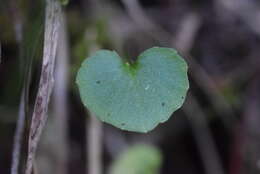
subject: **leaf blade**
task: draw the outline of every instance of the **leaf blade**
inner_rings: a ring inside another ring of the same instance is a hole
[[[153,129],[159,124],[168,120],[173,112],[180,108],[184,101],[189,85],[187,73],[188,67],[186,63],[177,53],[174,49],[154,47],[147,50],[140,55],[134,65],[125,64],[115,52],[103,50],[97,52],[84,61],[77,75],[77,82],[80,92],[81,99],[86,107],[96,115],[101,120],[124,130],[139,132],[147,132]],[[129,70],[126,71],[126,65]]]

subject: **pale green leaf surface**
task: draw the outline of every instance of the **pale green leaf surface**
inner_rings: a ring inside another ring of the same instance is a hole
[[[65,6],[66,5],[68,5],[69,1],[70,0],[60,0],[60,3]]]
[[[167,48],[153,47],[143,52],[138,58],[137,62],[132,65],[127,64],[118,56],[116,52],[105,50],[98,51],[84,61],[77,75],[77,82],[80,92],[81,98],[85,106],[101,120],[124,130],[139,132],[146,132],[151,130],[160,123],[168,120],[172,113],[182,106],[189,86],[187,74],[187,64],[177,53],[174,49]]]
[[[139,145],[135,145],[131,147],[121,154],[119,156],[113,163],[110,170],[109,174],[158,174],[162,163],[162,156],[159,150],[153,146],[141,144]]]

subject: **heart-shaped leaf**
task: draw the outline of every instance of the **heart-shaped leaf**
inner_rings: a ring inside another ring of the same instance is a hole
[[[85,106],[101,120],[124,130],[139,132],[146,132],[151,130],[160,123],[167,121],[173,112],[180,108],[184,101],[189,85],[187,74],[187,64],[177,53],[174,49],[167,48],[153,47],[142,53],[134,64],[129,64],[119,57],[116,52],[105,50],[98,51],[84,61],[77,75],[77,82],[80,92],[81,98]]]

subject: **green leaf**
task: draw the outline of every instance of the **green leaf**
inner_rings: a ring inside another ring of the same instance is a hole
[[[69,1],[70,0],[59,0],[61,4],[65,6],[68,5]]]
[[[162,163],[162,156],[159,150],[156,148],[152,146],[148,145],[136,145],[126,150],[128,151],[124,152],[114,161],[110,170],[110,174],[158,174]]]
[[[167,121],[173,112],[182,106],[189,86],[187,74],[187,65],[184,60],[180,57],[174,49],[155,47],[147,50],[140,55],[134,64],[129,64],[119,57],[116,52],[105,50],[98,51],[84,61],[78,72],[76,81],[80,91],[81,98],[85,106],[101,120],[124,130],[139,132],[147,132],[153,129],[160,123]]]

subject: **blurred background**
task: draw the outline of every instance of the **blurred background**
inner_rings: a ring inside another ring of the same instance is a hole
[[[105,174],[260,174],[260,30],[260,0],[71,0],[68,4],[63,7],[62,19],[55,71],[55,84],[48,111],[49,118],[43,133],[36,156],[35,173],[62,174],[78,173]],[[190,87],[184,106],[173,114],[170,119],[147,134],[141,134],[123,131],[93,119],[81,103],[78,90],[75,81],[76,73],[82,61],[91,53],[101,48],[115,50],[123,57],[134,60],[142,51],[153,46],[159,46],[176,48],[189,65],[189,73]],[[19,170],[23,170],[26,157],[28,131],[38,87],[42,62],[45,7],[44,1],[24,0],[1,0],[0,5],[0,174],[10,174],[15,131],[17,127],[19,110],[25,108],[25,126],[21,150],[21,161]],[[65,5],[67,0],[61,0]]]

